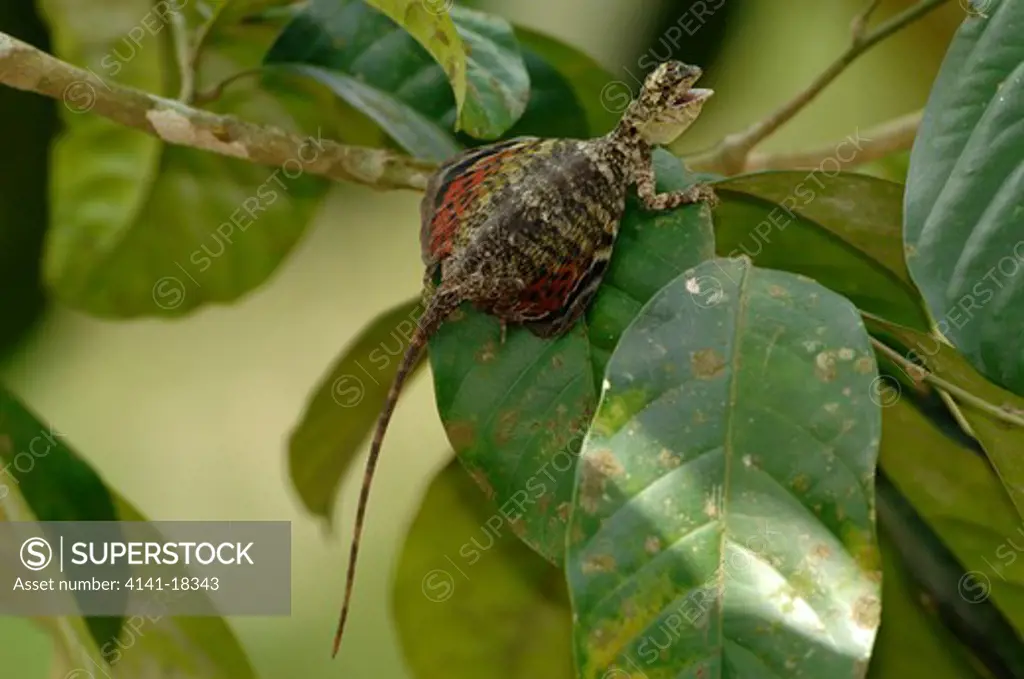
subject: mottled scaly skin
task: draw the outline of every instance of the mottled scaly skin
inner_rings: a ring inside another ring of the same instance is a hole
[[[348,612],[369,492],[383,438],[404,382],[432,336],[453,311],[466,301],[499,319],[503,330],[507,323],[520,324],[541,338],[564,334],[585,311],[597,290],[609,263],[629,187],[635,183],[643,206],[658,211],[701,200],[714,200],[707,187],[698,186],[679,192],[656,194],[651,156],[652,143],[662,143],[694,120],[710,91],[691,88],[701,69],[669,61],[650,75],[638,100],[628,109],[616,129],[604,137],[588,140],[517,138],[466,151],[443,164],[432,176],[421,204],[421,251],[425,266],[423,312],[382,410],[372,443],[359,499],[343,605],[333,651],[338,649]]]
[[[421,206],[421,247],[428,278],[433,279],[440,268],[440,284],[436,292],[425,286],[428,297],[450,290],[461,290],[476,307],[510,323],[522,324],[539,337],[559,336],[582,314],[606,270],[624,208],[627,185],[626,163],[622,148],[607,138],[586,140],[520,138],[502,143],[482,154],[472,152],[447,163],[429,184]]]

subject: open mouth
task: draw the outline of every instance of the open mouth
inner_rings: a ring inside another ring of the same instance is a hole
[[[688,105],[696,103],[702,103],[714,94],[713,90],[705,88],[691,88],[683,95],[683,104]]]

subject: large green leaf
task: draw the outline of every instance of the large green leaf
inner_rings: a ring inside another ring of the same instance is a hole
[[[745,253],[756,265],[803,274],[849,298],[860,308],[922,330],[928,329],[928,317],[904,263],[901,231],[903,186],[888,181],[846,172],[831,175],[786,171],[756,173],[723,180],[715,185],[722,202],[715,211],[716,244],[719,255],[734,257]]]
[[[240,160],[162,144],[153,138],[86,113],[92,88],[103,84],[84,83],[66,94],[65,133],[55,147],[51,195],[53,212],[45,263],[46,278],[64,303],[102,317],[177,316],[208,302],[231,302],[264,282],[300,238],[327,183],[302,174],[302,157],[285,169],[272,170]],[[148,0],[137,0],[135,9],[111,0],[86,6],[71,0],[42,0],[55,35],[54,46],[57,56],[92,69],[97,75],[165,95],[176,85],[166,29],[153,36],[141,28],[143,19],[159,20]],[[316,130],[316,109],[281,82],[256,83],[244,80],[228,90],[212,109],[299,131],[290,111],[302,121],[304,130]],[[229,34],[208,35],[198,78],[200,89],[235,73],[275,37],[266,26],[235,27]],[[318,135],[313,133],[301,155],[308,160],[318,152]],[[137,45],[127,37],[144,32]]]
[[[331,523],[339,484],[376,421],[420,313],[419,301],[414,299],[402,303],[378,315],[345,349],[317,387],[299,423],[289,437],[289,469],[292,482],[307,510]],[[422,360],[414,370],[414,374],[423,364]]]
[[[1020,415],[1024,414],[1024,398],[1019,397],[991,383],[975,371],[964,358],[951,347],[925,334],[880,319],[870,318],[868,328],[891,337],[906,348],[903,357],[912,363],[924,365],[927,370],[998,408]],[[969,403],[960,402],[958,409],[985,451],[1018,514],[1024,519],[1024,457],[1020,453],[1024,444],[1024,428],[1007,422],[990,412]],[[923,371],[913,368],[905,369],[911,379],[920,379]]]
[[[918,410],[901,397],[886,407],[880,459],[880,465],[894,485],[938,535],[967,570],[958,584],[959,594],[971,603],[990,599],[1020,633],[1024,633],[1024,561],[1011,545],[1024,543],[1019,538],[1020,519],[997,477],[983,458],[948,438]]]
[[[314,0],[292,20],[263,59],[267,65],[305,65],[300,72],[317,80],[375,121],[406,150],[422,158],[442,162],[459,148],[452,135],[458,120],[458,102],[439,64],[416,38],[388,17],[361,0]],[[442,19],[458,29],[459,51],[466,47],[469,86],[461,123],[464,130],[475,138],[497,139],[523,115],[530,95],[530,79],[512,28],[501,18],[460,7]]]
[[[869,391],[877,366],[857,310],[847,300],[802,276],[752,267],[747,258],[709,261],[678,277],[656,294],[624,333],[608,365],[598,409],[580,455],[566,558],[566,573],[573,605],[575,653],[581,679],[635,675],[740,679],[770,677],[863,677],[880,617],[880,567],[874,523],[874,477],[882,416]]]
[[[900,559],[895,541],[883,530],[879,530],[879,538],[883,572],[882,599],[884,603],[879,631],[868,673],[868,679],[984,679],[969,663],[969,653],[942,625],[936,616],[922,605],[919,590],[907,565]]]
[[[939,328],[982,374],[1013,392],[1024,396],[1024,274],[1024,238],[1020,227],[1024,216],[1024,124],[1024,4],[1018,0],[986,0],[983,12],[969,14],[955,36],[934,85],[911,154],[905,205],[905,240],[907,263]]]
[[[431,484],[410,527],[399,559],[392,597],[392,607],[405,658],[415,676],[421,679],[572,679],[571,628],[568,598],[562,573],[525,546],[504,527],[495,525],[496,508],[486,501],[456,462],[443,469]]]
[[[320,83],[379,125],[399,146],[414,156],[439,162],[448,158],[463,146],[481,143],[468,136],[451,134],[456,114],[454,97],[428,53],[390,20],[359,2],[352,1],[335,20],[319,18],[315,5],[297,14],[266,56],[266,64],[291,69]],[[588,137],[610,124],[593,111],[594,81],[603,77],[592,60],[552,39],[517,28],[515,36],[523,41],[520,51],[529,76],[529,100],[525,110],[503,136],[533,135],[563,137]],[[477,14],[458,9],[453,14],[457,26],[467,32],[467,45],[484,39],[471,30]],[[387,45],[387,50],[368,50],[373,39]],[[494,28],[495,40],[507,40],[503,32]]]
[[[584,320],[558,340],[541,340],[522,328],[510,327],[503,346],[497,320],[470,308],[448,320],[429,344],[437,405],[451,445],[485,492],[504,508],[511,526],[528,544],[554,563],[561,561],[573,483],[576,452],[592,416],[604,367],[620,335],[647,299],[679,273],[714,255],[709,209],[697,204],[661,214],[646,213],[630,200],[605,281]],[[681,188],[692,181],[676,158],[661,150],[656,155],[659,191]]]
[[[965,574],[965,568],[914,508],[895,488],[882,469],[876,477],[877,514],[880,530],[892,537],[890,548],[896,550],[904,560],[922,605],[964,646],[970,649],[974,659],[988,667],[995,676],[1024,676],[1024,644],[1008,620],[991,601],[977,596],[977,586],[971,574]]]
[[[223,619],[212,617],[129,616],[123,621],[118,617],[56,618],[45,624],[54,635],[66,672],[82,670],[70,677],[91,676],[82,672],[106,671],[116,679],[248,679],[256,675],[236,638]],[[96,471],[71,448],[54,426],[44,423],[4,389],[0,388],[0,461],[4,470],[0,482],[0,515],[11,521],[142,521],[146,520],[129,502],[108,488]]]

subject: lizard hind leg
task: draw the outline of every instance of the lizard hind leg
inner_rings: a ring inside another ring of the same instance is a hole
[[[421,305],[425,311],[430,305],[430,303],[437,291],[438,285],[436,281],[437,275],[441,268],[441,263],[439,262],[426,268],[422,281],[421,300]]]
[[[578,319],[582,317],[593,300],[600,286],[609,263],[610,249],[595,257],[590,267],[581,279],[562,307],[543,319],[534,321],[530,321],[523,324],[534,335],[543,339],[559,337],[572,329]]]

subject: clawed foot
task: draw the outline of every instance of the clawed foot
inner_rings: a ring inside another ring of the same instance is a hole
[[[720,200],[712,187],[707,184],[699,184],[690,189],[693,198],[692,202],[702,202],[707,204],[710,209],[713,209],[720,204]]]
[[[697,184],[686,189],[654,195],[645,192],[639,193],[645,209],[656,211],[664,211],[687,205],[698,203],[706,203],[711,209],[719,204],[719,200],[712,187],[707,184]]]

